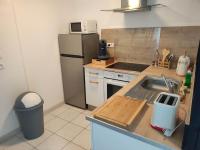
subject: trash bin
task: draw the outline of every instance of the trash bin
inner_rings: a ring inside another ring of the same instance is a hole
[[[21,130],[23,134],[26,139],[34,139],[40,136],[44,133],[44,129],[43,110],[43,105],[44,101],[42,99],[37,93],[31,92],[28,92],[21,94],[16,100],[14,108],[18,117],[19,122],[20,124]]]

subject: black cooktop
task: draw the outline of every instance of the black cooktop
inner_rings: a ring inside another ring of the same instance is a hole
[[[108,68],[118,69],[125,70],[134,71],[141,72],[145,70],[146,68],[150,66],[151,65],[140,64],[128,63],[122,62],[118,62],[114,64],[107,67]]]

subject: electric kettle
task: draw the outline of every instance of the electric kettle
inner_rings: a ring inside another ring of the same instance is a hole
[[[177,75],[181,76],[185,76],[187,72],[187,70],[190,64],[190,58],[188,56],[184,55],[182,56],[180,56],[178,62],[176,71]]]

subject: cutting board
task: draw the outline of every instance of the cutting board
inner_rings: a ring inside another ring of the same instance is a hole
[[[112,57],[107,60],[93,59],[92,60],[92,64],[104,66],[110,65],[110,64],[114,63],[114,57]]]
[[[146,100],[142,100],[129,98],[124,96],[113,96],[112,99],[111,99],[98,109],[93,113],[93,116],[98,119],[127,129],[129,128],[134,120],[141,111],[144,106],[145,106],[146,102]]]

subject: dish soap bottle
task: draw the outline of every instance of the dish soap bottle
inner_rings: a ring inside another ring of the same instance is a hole
[[[188,70],[185,77],[185,84],[184,85],[188,87],[189,89],[191,85],[191,83],[192,74],[191,70]]]

